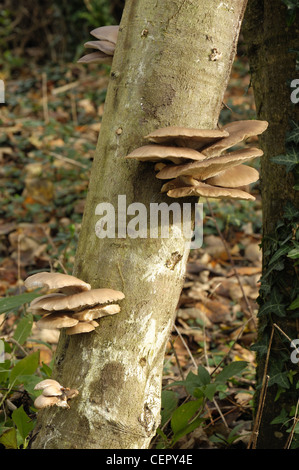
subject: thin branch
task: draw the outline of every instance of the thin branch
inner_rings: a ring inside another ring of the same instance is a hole
[[[252,433],[247,448],[250,449],[250,448],[255,449],[259,432],[261,421],[266,395],[267,388],[270,377],[267,374],[269,360],[273,337],[274,331],[274,325],[272,328],[268,348],[265,363],[262,385],[256,417],[254,424]]]

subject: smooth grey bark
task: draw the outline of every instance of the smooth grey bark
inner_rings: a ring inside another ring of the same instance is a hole
[[[159,425],[161,382],[165,349],[174,321],[176,307],[182,287],[190,245],[172,224],[169,239],[155,238],[113,238],[99,239],[95,234],[95,225],[99,218],[95,213],[96,205],[109,201],[117,211],[119,195],[126,195],[127,208],[133,202],[143,203],[148,210],[152,203],[175,203],[160,192],[161,182],[155,178],[154,165],[129,161],[124,158],[130,151],[145,143],[143,137],[156,128],[172,125],[202,128],[216,128],[223,97],[230,74],[246,0],[207,1],[175,0],[127,0],[123,15],[108,88],[103,119],[93,168],[76,257],[75,274],[96,287],[107,287],[122,290],[126,297],[121,303],[121,312],[113,317],[101,319],[99,328],[94,333],[70,337],[61,334],[56,355],[54,375],[63,385],[78,389],[80,394],[71,404],[71,410],[52,408],[40,413],[33,448],[147,448]]]

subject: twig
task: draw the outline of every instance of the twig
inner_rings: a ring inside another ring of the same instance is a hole
[[[196,369],[197,367],[197,365],[191,352],[183,337],[176,326],[175,324],[174,327],[174,328],[177,333],[179,336],[190,357],[193,364]]]
[[[73,121],[76,126],[78,125],[78,118],[77,111],[76,102],[75,98],[74,93],[71,92],[70,95],[71,105],[72,117]]]
[[[43,72],[42,75],[42,99],[44,118],[45,124],[48,124],[49,122],[49,114],[48,105],[47,86],[47,76],[45,72]]]
[[[254,424],[252,433],[247,448],[250,449],[250,448],[255,449],[259,432],[261,421],[266,395],[267,388],[270,377],[267,374],[268,365],[269,361],[271,347],[273,338],[274,330],[274,325],[272,328],[269,343],[265,362],[263,378],[262,382],[262,386],[260,395],[258,408]]]
[[[53,156],[55,158],[59,160],[64,161],[68,163],[79,167],[88,170],[89,168],[85,165],[81,163],[67,157],[65,157],[52,151],[48,153]]]
[[[295,414],[293,420],[294,420],[290,434],[285,445],[284,449],[289,449],[291,445],[291,441],[292,442],[296,426],[299,421],[298,415],[299,399],[298,399],[296,407]]]

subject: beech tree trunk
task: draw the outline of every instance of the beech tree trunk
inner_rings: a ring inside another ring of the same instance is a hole
[[[286,203],[290,203],[299,209],[299,191],[293,190],[294,182],[292,172],[286,172],[286,167],[273,162],[272,158],[286,153],[286,134],[291,128],[291,120],[299,124],[299,105],[292,102],[291,97],[292,89],[290,83],[299,76],[296,67],[296,54],[295,50],[299,50],[299,13],[291,24],[287,25],[287,8],[282,0],[249,0],[246,12],[243,31],[248,48],[248,54],[258,119],[269,121],[269,127],[260,139],[264,155],[261,159],[261,180],[263,215],[263,270],[264,276],[269,266],[269,253],[273,254],[271,246],[277,237],[277,224],[283,219]],[[299,367],[292,363],[290,357],[292,350],[288,341],[283,343],[284,336],[275,328],[271,348],[270,343],[272,324],[276,324],[292,339],[299,338],[299,328],[298,321],[287,308],[290,304],[292,291],[298,289],[298,274],[293,262],[284,255],[284,269],[276,270],[276,275],[267,278],[271,285],[269,289],[269,299],[273,290],[278,288],[286,307],[284,317],[275,315],[275,303],[273,303],[273,311],[268,315],[259,317],[258,347],[257,386],[261,387],[265,368],[270,377],[257,444],[257,448],[283,448],[289,435],[282,423],[270,424],[280,413],[284,407],[287,412],[297,403],[298,393],[295,388]],[[279,382],[272,384],[274,374],[285,374],[291,371],[298,372],[293,384],[278,395]],[[267,296],[260,295],[260,310],[264,306]],[[266,348],[268,342],[270,352],[268,367],[266,363]]]
[[[96,154],[93,166],[77,253],[74,274],[91,284],[93,288],[106,287],[123,291],[125,295],[119,314],[101,319],[97,332],[67,337],[62,332],[57,349],[53,377],[65,386],[79,389],[80,395],[72,401],[70,411],[53,408],[40,411],[33,448],[77,448],[118,449],[147,448],[159,425],[162,370],[166,344],[174,322],[176,308],[182,287],[189,250],[189,245],[184,236],[178,235],[175,225],[171,227],[169,238],[97,238],[94,227],[99,219],[95,212],[98,203],[110,202],[117,211],[119,195],[125,195],[127,207],[134,202],[142,203],[148,210],[151,203],[175,202],[160,193],[161,182],[155,178],[154,164],[130,162],[124,158],[129,152],[145,143],[143,137],[156,128],[173,125],[202,128],[215,128],[235,54],[239,31],[247,0],[206,1],[174,0],[127,0],[122,18],[110,79]]]

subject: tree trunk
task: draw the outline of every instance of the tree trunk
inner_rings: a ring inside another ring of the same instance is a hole
[[[267,293],[262,288],[259,300],[260,312],[265,311],[265,305],[271,298],[272,293],[278,292],[281,305],[285,304],[285,314],[275,315],[278,303],[273,302],[273,310],[267,315],[260,316],[257,348],[258,354],[257,385],[260,387],[264,373],[267,348],[270,348],[270,340],[273,323],[277,325],[292,339],[298,338],[299,330],[298,321],[287,308],[296,289],[298,294],[298,278],[294,264],[286,255],[278,260],[277,269],[269,273],[269,264],[271,256],[282,246],[287,235],[292,235],[291,229],[283,238],[279,239],[286,226],[278,228],[279,221],[283,220],[285,225],[287,219],[283,219],[286,203],[290,203],[299,209],[299,192],[293,189],[294,183],[292,172],[287,173],[285,167],[270,160],[274,156],[286,154],[286,134],[290,129],[291,120],[299,123],[299,107],[291,101],[291,82],[299,76],[296,67],[296,54],[293,49],[299,49],[299,19],[297,11],[297,17],[291,25],[287,26],[287,9],[281,0],[249,0],[243,30],[248,47],[250,67],[258,118],[269,122],[268,130],[261,137],[261,146],[264,152],[261,162],[261,181],[263,212],[263,268],[262,287],[267,283]],[[258,440],[258,448],[281,448],[285,445],[288,434],[282,424],[270,425],[271,421],[279,415],[284,407],[288,411],[297,404],[298,392],[293,385],[284,390],[280,380],[292,371],[298,374],[298,367],[290,361],[291,350],[289,340],[283,344],[284,337],[275,326],[267,371],[270,377]],[[283,391],[277,400],[277,391]],[[276,384],[274,377],[278,373]]]
[[[216,128],[223,97],[230,74],[246,0],[209,1],[171,0],[127,0],[122,18],[106,100],[105,107],[76,256],[75,275],[91,283],[93,288],[106,287],[122,290],[125,295],[119,314],[101,319],[100,327],[94,333],[69,337],[61,334],[56,355],[54,375],[63,385],[78,389],[80,394],[71,404],[71,410],[52,408],[40,412],[34,448],[104,448],[114,449],[147,448],[159,425],[162,371],[165,348],[174,322],[176,305],[180,296],[190,245],[172,224],[169,238],[132,238],[128,236],[99,239],[95,233],[95,226],[100,217],[95,214],[98,203],[109,202],[118,211],[118,195],[126,195],[126,206],[136,202],[141,203],[149,210],[151,203],[174,202],[160,193],[161,183],[155,177],[154,164],[130,162],[124,158],[130,151],[144,144],[143,137],[156,128],[174,125],[202,128]],[[116,234],[124,229],[116,223]]]

